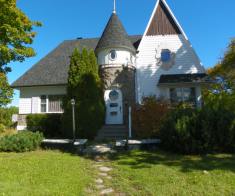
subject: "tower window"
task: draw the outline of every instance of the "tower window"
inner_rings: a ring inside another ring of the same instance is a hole
[[[117,54],[115,50],[111,50],[109,56],[110,60],[114,61],[117,57]]]
[[[171,59],[171,51],[168,49],[163,49],[161,53],[161,61],[164,63],[169,62]]]

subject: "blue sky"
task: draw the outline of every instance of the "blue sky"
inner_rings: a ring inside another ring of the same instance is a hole
[[[38,34],[32,46],[38,54],[22,63],[10,63],[13,71],[8,75],[10,84],[19,77],[32,66],[52,50],[60,43],[64,40],[74,39],[78,37],[88,38],[100,36],[112,12],[113,6],[113,0],[18,0],[18,7],[24,12],[33,20],[41,21],[43,26],[35,29]],[[235,14],[234,10],[235,4],[235,0],[214,1],[216,0],[167,0],[167,2],[189,38],[202,62],[206,68],[214,66],[223,55],[228,44],[232,37],[235,37],[235,27],[234,22]],[[155,4],[157,0],[117,0],[117,12],[126,29],[129,34],[143,34]],[[19,94],[16,90],[12,105],[18,105],[18,100]]]

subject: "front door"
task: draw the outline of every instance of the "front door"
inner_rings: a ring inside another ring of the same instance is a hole
[[[123,112],[122,93],[121,91],[117,89],[112,89],[114,90],[106,90],[104,96],[106,107],[106,124],[123,124]]]

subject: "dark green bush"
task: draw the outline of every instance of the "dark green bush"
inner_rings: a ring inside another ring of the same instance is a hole
[[[218,152],[235,152],[235,96],[232,94],[222,92],[217,94],[213,93],[210,93],[203,98],[205,103],[202,109],[195,109],[187,107],[181,106],[174,109],[170,112],[162,125],[160,132],[160,136],[162,141],[162,147],[168,150],[182,153],[191,154],[205,153]]]
[[[84,48],[80,53],[76,48],[71,57],[70,62],[70,66],[68,74],[67,96],[65,98],[63,103],[64,113],[63,117],[64,127],[65,133],[67,133],[69,137],[72,137],[72,122],[71,99],[75,99],[76,104],[75,107],[76,129],[76,137],[82,138],[93,139],[97,135],[97,131],[101,128],[104,122],[105,112],[105,108],[103,94],[102,82],[99,76],[98,69],[97,59],[95,55],[94,51],[88,51]]]
[[[40,132],[47,138],[64,138],[63,132],[62,129],[62,114],[31,114],[26,117],[27,124],[27,129],[33,132],[39,131]]]
[[[207,145],[208,137],[208,132],[203,132],[198,125],[198,116],[199,112],[195,109],[189,107],[179,106],[178,108],[172,109],[163,123],[160,131],[161,145],[167,150],[176,152],[189,154],[200,153],[207,151],[209,146]]]
[[[137,105],[133,107],[132,112],[132,124],[134,133],[137,138],[150,138],[159,136],[159,133],[160,127],[169,110],[168,108],[168,104],[162,101],[157,100],[156,97],[147,97],[143,99],[143,103],[141,105]]]
[[[5,137],[0,138],[0,151],[5,152],[23,152],[36,150],[40,145],[43,139],[43,135],[41,133],[37,132],[35,133],[27,131],[23,131],[17,134],[4,136]]]

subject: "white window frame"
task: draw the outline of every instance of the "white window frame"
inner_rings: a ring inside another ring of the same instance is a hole
[[[46,94],[40,96],[40,113],[43,114],[62,114],[65,112],[63,111],[53,112],[49,112],[49,96],[54,96],[52,95],[44,95]],[[46,112],[41,112],[41,96],[46,96]],[[59,96],[64,96],[62,95],[56,95]]]

